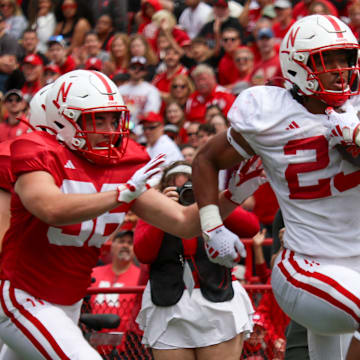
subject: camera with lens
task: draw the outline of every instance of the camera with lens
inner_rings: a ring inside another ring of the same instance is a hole
[[[182,205],[187,206],[193,204],[195,201],[194,192],[193,194],[192,182],[190,181],[186,181],[181,187],[177,187],[176,191],[178,192],[179,196],[179,203]]]

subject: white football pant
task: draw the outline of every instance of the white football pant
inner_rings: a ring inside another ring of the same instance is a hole
[[[2,281],[0,283],[0,336],[6,345],[0,355],[0,360],[18,360],[22,359],[31,360],[102,360],[101,356],[90,345],[84,338],[79,327],[77,325],[80,314],[82,300],[70,306],[65,306],[55,305],[40,299],[38,299],[23,291],[12,287],[9,281]]]
[[[354,331],[359,328],[360,318],[360,257],[333,259],[317,258],[304,256],[296,254],[292,251],[285,249],[277,257],[272,274],[272,282],[273,292],[281,308],[294,320],[308,329],[308,340],[310,360],[340,360],[345,359],[348,347]]]

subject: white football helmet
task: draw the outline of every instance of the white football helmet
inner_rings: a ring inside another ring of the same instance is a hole
[[[52,84],[43,86],[39,91],[38,90],[32,98],[29,104],[29,115],[28,119],[29,125],[32,131],[41,130],[47,127],[46,115],[45,108],[46,95],[49,89],[51,88]]]
[[[72,150],[78,151],[90,161],[100,164],[114,164],[118,162],[125,152],[129,133],[129,112],[126,107],[116,85],[107,76],[100,72],[87,70],[76,70],[65,74],[58,78],[53,84],[46,97],[46,116],[48,125],[57,135],[57,139],[65,144]],[[116,131],[97,131],[94,114],[98,112],[114,112],[118,114],[118,119]],[[100,145],[93,147],[88,140],[88,134],[105,134],[107,140]],[[85,115],[90,114],[93,120],[91,129],[86,128]]]
[[[359,45],[357,40],[350,29],[346,24],[336,17],[328,15],[312,15],[303,18],[294,23],[285,36],[280,47],[280,62],[283,75],[286,80],[285,85],[288,89],[294,87],[301,95],[313,95],[317,96],[330,106],[341,106],[350,96],[359,94],[359,72],[358,57]],[[332,50],[343,50],[348,52],[348,67],[331,69],[327,68],[323,57],[324,52]],[[342,82],[342,89],[337,91],[326,89],[319,78],[319,75],[330,72],[335,72],[339,74]],[[315,56],[321,59],[322,69],[315,71]],[[349,71],[349,76],[346,82],[343,80],[341,74],[344,71]]]

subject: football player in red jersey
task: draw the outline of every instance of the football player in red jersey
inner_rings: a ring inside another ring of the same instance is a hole
[[[148,190],[149,182],[163,161],[162,155],[150,161],[147,154],[139,145],[127,138],[128,134],[127,120],[128,112],[114,83],[103,74],[93,71],[77,70],[64,75],[53,83],[46,96],[46,118],[48,127],[56,135],[43,131],[38,131],[22,136],[11,144],[11,167],[15,182],[12,198],[12,214],[10,227],[5,236],[1,261],[0,304],[0,336],[8,346],[2,358],[61,359],[101,359],[100,355],[85,341],[77,325],[82,299],[90,282],[91,271],[98,259],[100,247],[122,222],[126,212],[129,208],[146,221],[164,230],[188,239],[199,233],[200,225],[196,206],[183,207],[153,189]],[[231,266],[238,253],[245,254],[242,244],[236,236],[231,241],[232,246],[208,243],[208,251],[218,261]],[[231,201],[240,202],[244,199],[237,197],[238,184],[247,185],[255,179],[251,176],[244,181],[238,181],[230,196],[231,202],[223,195],[221,199],[225,215],[237,206]]]

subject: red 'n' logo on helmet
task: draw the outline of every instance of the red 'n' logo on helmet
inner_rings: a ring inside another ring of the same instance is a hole
[[[295,40],[298,32],[300,28],[299,26],[295,31],[294,33],[294,29],[291,29],[291,30],[288,37],[287,42],[287,48],[289,48],[289,41],[291,42],[291,46],[294,46]]]
[[[60,95],[62,96],[62,102],[65,103],[67,98],[68,93],[72,85],[72,82],[70,82],[66,89],[65,87],[65,83],[64,81],[61,85],[57,95],[57,98],[54,100],[53,101],[54,105],[58,108],[60,107],[59,103],[58,103]]]

